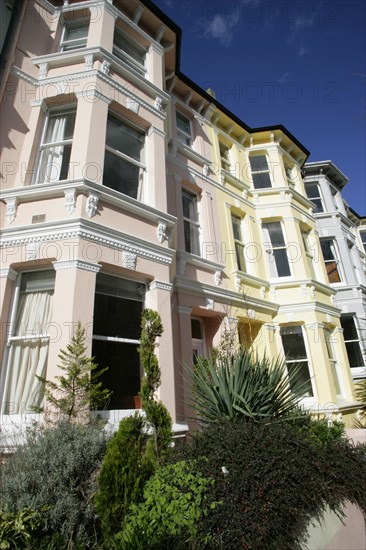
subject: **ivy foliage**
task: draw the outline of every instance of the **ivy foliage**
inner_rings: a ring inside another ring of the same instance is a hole
[[[66,350],[61,350],[59,356],[61,363],[58,368],[66,374],[56,376],[57,382],[51,381],[39,376],[36,377],[42,382],[44,387],[45,399],[61,417],[70,421],[74,420],[79,421],[88,421],[89,417],[89,411],[104,407],[110,395],[110,390],[102,388],[102,383],[99,379],[107,369],[98,369],[98,365],[94,363],[93,358],[86,356],[85,330],[79,321],[74,335],[67,346]]]
[[[213,481],[203,476],[200,472],[196,461],[182,461],[159,468],[145,485],[142,504],[132,504],[121,531],[115,538],[115,544],[117,548],[125,550],[134,550],[176,548],[197,548],[195,537],[200,519],[207,511],[208,505],[206,496],[207,488]],[[215,507],[217,503],[212,503],[211,508]]]

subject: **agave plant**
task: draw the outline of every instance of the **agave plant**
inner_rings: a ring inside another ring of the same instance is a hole
[[[193,398],[191,406],[196,412],[200,420],[204,423],[209,423],[213,421],[245,416],[254,420],[265,417],[275,417],[302,416],[303,412],[298,405],[303,387],[290,388],[288,380],[285,362],[279,359],[272,361],[265,356],[261,357],[243,349],[234,354],[223,357],[211,357],[207,359],[197,356],[193,374]],[[292,374],[296,380],[296,371]]]

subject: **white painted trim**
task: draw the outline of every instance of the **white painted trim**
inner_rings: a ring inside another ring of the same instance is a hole
[[[66,269],[80,269],[93,272],[98,273],[102,267],[101,265],[88,262],[81,260],[73,260],[71,261],[57,261],[53,262],[53,266],[56,271]]]

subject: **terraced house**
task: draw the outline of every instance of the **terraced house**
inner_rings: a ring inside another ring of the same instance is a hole
[[[158,310],[165,328],[157,351],[162,371],[160,396],[172,415],[176,433],[187,431],[189,385],[181,364],[191,365],[195,354],[206,355],[228,329],[236,341],[273,357],[286,356],[290,387],[302,383],[304,405],[315,411],[340,411],[346,420],[356,409],[349,359],[350,340],[345,339],[349,315],[343,318],[338,289],[330,279],[329,246],[319,239],[318,219],[315,214],[317,197],[305,190],[301,171],[310,152],[282,126],[252,129],[182,73],[179,64],[180,29],[148,0],[106,0],[64,1],[30,0],[16,4],[18,9],[5,42],[1,97],[2,141],[1,156],[1,368],[0,389],[3,422],[15,425],[32,418],[31,407],[42,402],[42,391],[35,374],[51,378],[57,375],[58,351],[66,346],[79,319],[87,329],[89,351],[101,367],[110,367],[103,381],[113,394],[104,415],[113,424],[139,406],[138,394],[142,375],[138,353],[141,311],[144,306]],[[290,376],[295,365],[301,365],[301,378]]]

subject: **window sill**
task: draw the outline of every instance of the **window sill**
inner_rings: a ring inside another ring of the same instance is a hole
[[[195,162],[202,167],[205,165],[210,165],[211,161],[194,150],[192,146],[188,146],[184,144],[176,138],[172,138],[170,142],[172,152],[175,157],[178,152],[182,154]]]

